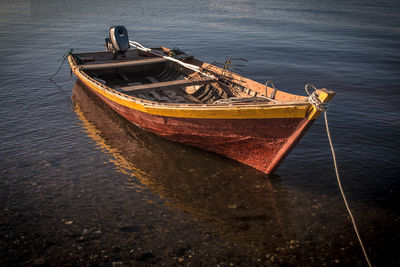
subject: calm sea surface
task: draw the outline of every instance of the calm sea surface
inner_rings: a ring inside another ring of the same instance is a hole
[[[245,58],[249,61],[243,69],[248,77],[261,82],[272,80],[279,89],[304,95],[304,85],[309,82],[338,92],[329,107],[328,116],[343,184],[371,261],[376,266],[400,266],[400,204],[400,1],[307,1],[212,0],[208,1],[80,1],[1,0],[0,8],[0,266],[40,265],[45,266],[73,265],[123,266],[127,265],[242,266],[274,265],[313,266],[366,266],[338,189],[322,117],[315,123],[274,176],[268,177],[248,167],[217,155],[167,141],[134,127],[103,105],[71,76],[68,65],[64,64],[53,82],[47,79],[58,69],[64,54],[72,48],[76,51],[101,51],[110,25],[126,25],[130,38],[149,46],[177,47],[203,60],[223,62],[227,56]]]

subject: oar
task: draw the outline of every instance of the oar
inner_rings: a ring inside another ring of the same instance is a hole
[[[137,49],[142,50],[140,51],[148,52],[152,54],[163,58],[177,63],[185,67],[186,68],[190,69],[203,75],[210,78],[215,78],[214,76],[207,73],[201,71],[199,66],[183,62],[170,56],[165,55],[159,52],[146,47],[139,43],[135,41],[129,41],[130,45]]]

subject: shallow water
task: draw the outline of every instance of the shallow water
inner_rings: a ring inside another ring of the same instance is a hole
[[[338,190],[322,116],[311,128],[274,176],[268,177],[248,167],[223,157],[167,141],[132,126],[103,105],[71,76],[66,63],[52,83],[48,78],[57,70],[64,54],[72,48],[78,51],[104,50],[103,42],[111,25],[122,24],[128,28],[130,38],[149,46],[177,47],[203,60],[223,62],[227,56],[245,58],[250,61],[242,68],[248,77],[261,82],[272,80],[278,88],[297,94],[304,94],[304,85],[309,82],[338,92],[329,107],[328,116],[343,184],[372,263],[378,266],[399,266],[399,230],[400,210],[398,204],[400,165],[400,90],[400,34],[399,3],[395,1],[378,1],[368,4],[361,1],[217,1],[134,1],[26,1],[1,1],[0,6],[0,119],[0,265],[147,265],[258,265],[366,265]]]

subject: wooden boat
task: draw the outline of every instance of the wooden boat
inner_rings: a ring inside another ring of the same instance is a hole
[[[322,111],[309,102],[310,97],[290,94],[241,76],[224,67],[206,63],[189,55],[162,47],[150,49],[146,48],[135,42],[130,43],[137,48],[127,50],[121,55],[114,51],[79,53],[72,53],[68,58],[71,69],[78,79],[95,93],[98,97],[119,114],[141,128],[171,140],[223,155],[253,167],[268,174],[274,172]],[[324,89],[313,91],[312,98],[322,105],[330,101],[335,93]]]

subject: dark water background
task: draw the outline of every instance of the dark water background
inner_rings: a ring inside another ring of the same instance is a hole
[[[90,95],[70,74],[66,63],[53,83],[47,79],[56,71],[64,53],[73,47],[77,51],[100,51],[110,25],[126,25],[131,38],[149,46],[177,47],[206,61],[224,61],[227,56],[247,58],[249,62],[244,68],[248,77],[261,82],[272,80],[279,89],[304,95],[303,87],[308,82],[337,92],[328,113],[342,181],[372,263],[378,266],[400,266],[399,248],[400,134],[400,1],[254,1],[250,0],[170,1],[14,1],[1,0],[0,7],[0,265],[89,265],[112,266],[126,265],[245,266],[263,265],[328,266],[337,265],[364,266],[364,260],[338,190],[322,117],[315,123],[274,176],[268,177],[250,168],[223,157],[167,141],[131,126]]]

